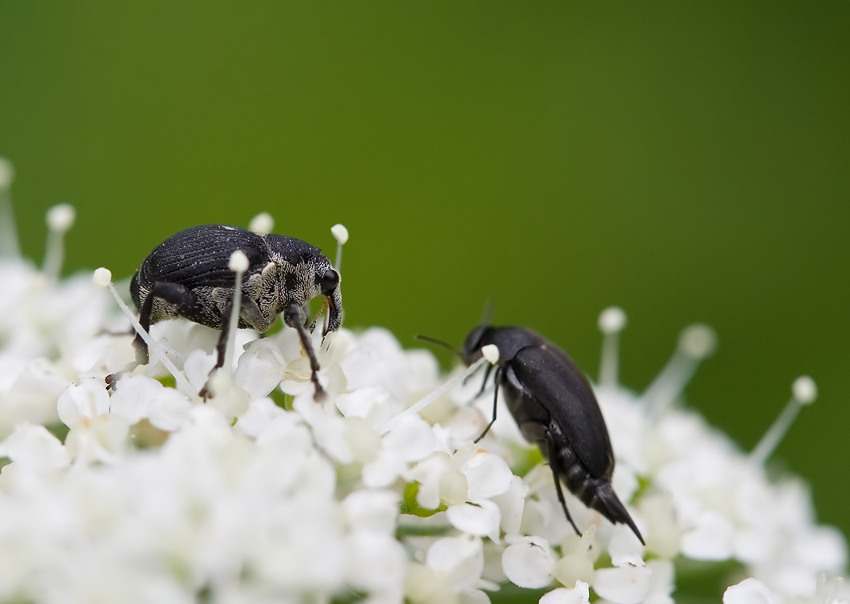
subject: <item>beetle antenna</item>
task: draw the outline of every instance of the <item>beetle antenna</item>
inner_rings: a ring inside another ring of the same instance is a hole
[[[441,340],[420,334],[415,334],[414,339],[430,343],[451,352],[459,358],[462,358],[462,353],[457,349],[446,342]]]
[[[494,313],[494,303],[490,300],[486,300],[484,308],[482,315],[482,319],[479,325],[491,325],[493,313]]]
[[[336,240],[337,242],[337,247],[334,268],[339,272],[341,267],[342,251],[343,245],[348,241],[349,235],[347,228],[341,224],[336,224],[331,228],[331,232]]]

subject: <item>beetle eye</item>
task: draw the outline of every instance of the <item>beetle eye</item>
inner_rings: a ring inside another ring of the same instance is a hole
[[[321,278],[320,285],[323,295],[327,296],[332,294],[339,284],[340,279],[337,271],[333,269],[328,269]]]

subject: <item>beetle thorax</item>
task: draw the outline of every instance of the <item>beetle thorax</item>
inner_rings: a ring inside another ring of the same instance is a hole
[[[256,300],[263,314],[267,314],[273,318],[291,304],[302,306],[322,293],[316,281],[316,274],[317,270],[313,262],[305,261],[293,263],[278,255],[272,254],[271,260],[255,278],[252,284],[252,296]]]

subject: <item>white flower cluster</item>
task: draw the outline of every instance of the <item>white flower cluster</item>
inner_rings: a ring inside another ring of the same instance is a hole
[[[584,535],[577,536],[563,516],[548,467],[520,435],[505,407],[485,440],[472,444],[490,420],[491,397],[470,406],[481,382],[442,376],[431,352],[403,349],[386,329],[342,330],[315,344],[328,399],[315,403],[309,365],[294,329],[285,329],[261,339],[241,329],[233,374],[212,381],[214,396],[205,402],[193,395],[203,387],[214,361],[215,331],[180,320],[156,324],[151,332],[195,392],[177,390],[158,361],[122,377],[110,394],[103,379],[133,360],[131,336],[105,292],[86,278],[58,280],[13,257],[0,260],[0,454],[6,461],[0,476],[0,602],[76,603],[313,602],[488,602],[508,587],[534,589],[544,603],[673,602],[678,561],[738,561],[741,582],[727,590],[724,602],[850,601],[850,595],[836,576],[846,570],[846,543],[837,530],[816,524],[808,490],[797,478],[769,481],[762,467],[696,414],[668,404],[679,395],[675,377],[666,376],[650,396],[638,396],[618,386],[610,367],[597,391],[618,459],[613,485],[647,540],[644,548],[625,525],[614,526],[567,493],[567,504]],[[452,383],[418,413],[404,412],[448,383]]]

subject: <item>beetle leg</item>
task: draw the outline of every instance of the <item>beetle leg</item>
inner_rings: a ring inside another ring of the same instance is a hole
[[[210,388],[210,379],[214,373],[224,365],[226,354],[228,336],[229,334],[230,322],[229,318],[233,311],[233,297],[231,296],[224,308],[222,315],[221,328],[221,334],[216,345],[217,359],[216,363],[210,371],[207,380],[198,395],[205,401],[212,397],[212,392]]]
[[[473,401],[482,395],[486,388],[488,379],[493,368],[493,365],[488,364],[485,370],[484,380],[483,378],[482,384],[479,390],[475,395]],[[495,378],[498,378],[498,370]]]
[[[547,457],[550,461],[549,463],[552,470],[557,496],[559,501],[568,521],[572,526],[578,536],[581,537],[582,535],[572,518],[567,508],[561,484],[557,467],[551,461],[557,459],[558,451],[557,445],[550,431],[540,426],[544,429],[546,436],[547,448],[548,452]]]
[[[230,317],[233,311],[233,296],[231,296],[222,312],[221,333],[216,346],[217,356],[217,360],[215,365],[211,371],[210,375],[217,369],[223,367],[225,359],[230,326]]]
[[[502,371],[502,367],[497,367],[494,379],[495,386],[494,393],[493,403],[492,418],[484,430],[473,442],[478,443],[489,431],[496,420],[497,414],[497,404],[499,388],[499,383]],[[486,370],[485,378],[482,387],[477,396],[480,396],[484,389],[490,372],[494,365],[489,365]]]
[[[262,312],[256,302],[249,297],[243,294],[241,303],[240,320],[249,325],[261,333],[268,329],[270,322],[268,318],[263,316]]]
[[[181,284],[158,281],[151,288],[141,307],[139,321],[142,328],[149,333],[152,320],[153,305],[155,298],[159,298],[178,307],[179,312],[185,316],[191,316],[193,310],[196,305],[195,297],[190,290]],[[146,365],[149,361],[149,352],[146,344],[140,335],[136,334],[133,343],[136,353],[136,360],[139,365]]]
[[[306,316],[302,307],[296,304],[290,304],[284,311],[285,322],[296,329],[304,349],[309,357],[311,370],[311,380],[313,381],[315,388],[314,400],[319,401],[325,397],[325,393],[318,379],[318,372],[320,367],[314,351],[307,331],[305,327],[305,318]]]

